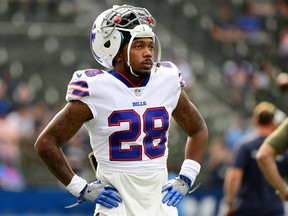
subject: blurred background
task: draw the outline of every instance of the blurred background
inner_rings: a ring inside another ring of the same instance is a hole
[[[105,0],[0,0],[0,197],[0,215],[92,215],[94,208],[93,204],[85,203],[73,209],[63,208],[77,200],[60,185],[36,155],[33,147],[35,140],[43,128],[66,103],[65,99],[66,89],[73,72],[79,69],[94,68],[101,68],[90,53],[89,36],[91,26],[97,16],[103,11],[115,4],[129,4],[147,8],[156,19],[157,23],[156,33],[162,44],[162,60],[171,60],[179,67],[187,83],[186,91],[193,102],[199,109],[206,121],[210,132],[209,144],[202,166],[202,170],[197,180],[202,183],[201,187],[183,201],[179,207],[180,215],[186,216],[220,216],[223,208],[222,196],[223,180],[226,169],[230,162],[231,150],[237,140],[251,130],[251,113],[255,105],[264,100],[272,102],[287,114],[288,100],[288,80],[287,76],[288,62],[288,0],[159,0],[155,1],[141,0]],[[75,172],[88,180],[93,181],[94,175],[87,157],[91,150],[86,130],[82,128],[77,135],[65,146],[64,150]],[[170,137],[170,157],[168,163],[171,177],[178,172],[182,163],[185,142],[184,135],[172,121]]]

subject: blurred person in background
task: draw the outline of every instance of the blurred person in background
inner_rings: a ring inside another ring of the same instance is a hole
[[[34,138],[36,126],[35,111],[34,109],[35,105],[34,97],[33,92],[31,88],[28,84],[28,83],[23,81],[19,83],[18,83],[13,92],[13,109],[6,117],[7,121],[15,127],[20,132],[21,140],[28,140],[30,141],[33,137]]]
[[[276,130],[265,139],[263,144],[260,148],[256,155],[257,161],[265,177],[275,191],[276,194],[284,200],[288,201],[288,186],[286,180],[287,172],[287,168],[283,173],[281,169],[277,166],[277,161],[287,155],[288,143],[288,119],[287,117]]]
[[[236,22],[237,28],[241,30],[244,35],[246,41],[248,45],[253,46],[257,46],[267,44],[269,44],[270,41],[267,32],[266,32],[262,23],[260,17],[255,14],[254,7],[250,2],[251,1],[248,1],[242,4],[242,11],[240,15],[236,18]]]
[[[225,216],[253,216],[257,215],[266,216],[284,216],[284,208],[282,200],[276,195],[273,188],[269,185],[257,164],[256,157],[256,153],[267,136],[271,134],[285,117],[285,114],[276,108],[273,104],[264,101],[260,103],[254,108],[252,120],[256,130],[239,141],[239,142],[234,149],[232,162],[226,173],[224,183],[224,197],[227,204],[227,211]],[[279,166],[284,170],[288,168],[288,153],[279,162]]]
[[[232,8],[227,5],[220,5],[217,9],[216,17],[213,20],[213,25],[211,29],[211,33],[214,39],[221,41],[224,44],[234,43],[244,38],[244,35],[241,30],[237,27],[235,22],[235,18],[233,15]]]
[[[277,75],[277,71],[275,67],[269,59],[265,58],[261,58],[254,62],[253,84],[252,82],[252,85],[253,91],[255,95],[255,99],[256,103],[257,103],[266,99],[264,98],[271,98],[271,99],[275,97],[274,94],[273,89],[275,81]]]
[[[7,89],[7,85],[4,80],[0,79],[0,188],[5,190],[12,191],[19,191],[23,189],[25,185],[25,181],[22,173],[21,166],[21,152],[20,147],[21,135],[17,127],[13,123],[8,120],[8,116],[9,116],[12,110],[11,104],[8,98]]]
[[[209,185],[214,188],[218,188],[223,186],[224,179],[227,168],[231,161],[231,157],[232,153],[231,154],[231,149],[227,148],[223,139],[219,137],[215,137],[211,142],[208,149],[208,155],[209,153],[207,167],[210,176],[207,180]]]
[[[25,185],[23,176],[22,176],[20,164],[21,160],[20,149],[20,135],[18,130],[3,117],[0,117],[0,188],[5,190],[14,191],[19,191],[23,189]]]
[[[124,5],[114,7],[105,11],[98,16],[93,25],[91,36],[92,53],[97,61],[109,70],[92,69],[76,71],[68,87],[66,98],[68,103],[55,117],[48,125],[39,136],[35,144],[35,149],[42,160],[59,181],[63,183],[70,192],[78,198],[76,205],[85,201],[90,201],[96,203],[95,215],[121,215],[125,216],[148,215],[161,216],[178,215],[176,206],[191,189],[201,168],[200,164],[205,151],[208,140],[208,132],[206,124],[199,112],[182,88],[183,82],[178,69],[172,62],[160,62],[161,54],[160,42],[152,30],[155,25],[155,20],[145,8]],[[91,146],[98,165],[96,175],[98,180],[89,184],[85,179],[75,174],[62,151],[62,146],[74,136],[83,124],[87,127],[90,137]],[[185,152],[185,158],[180,171],[176,178],[168,181],[167,167],[169,126],[172,116],[186,134],[187,138]],[[158,48],[157,63],[154,65],[154,47],[157,43]]]
[[[235,54],[235,55],[232,59],[228,59],[223,63],[222,72],[223,80],[226,85],[227,85],[230,98],[233,106],[238,108],[241,107],[241,108],[245,106],[244,102],[248,94],[250,94],[251,86],[251,82],[253,79],[253,66],[250,62],[240,55],[239,54]]]
[[[235,120],[229,128],[225,131],[224,136],[224,143],[226,148],[231,152],[232,150],[240,139],[244,137],[249,131],[250,129],[248,126],[246,118],[242,115],[238,115]]]

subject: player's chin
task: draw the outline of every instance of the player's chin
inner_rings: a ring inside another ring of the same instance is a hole
[[[152,62],[145,62],[141,64],[141,69],[144,71],[149,71],[150,73],[151,68],[152,70],[153,64]]]
[[[149,75],[151,70],[137,70],[139,71],[135,72],[138,76],[143,77],[145,77]]]
[[[145,73],[150,73],[150,72],[152,68],[152,66],[148,65],[147,65],[143,67],[142,72]]]

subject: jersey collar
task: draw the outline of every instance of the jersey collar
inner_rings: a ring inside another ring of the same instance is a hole
[[[115,71],[108,71],[108,73],[112,75],[119,80],[129,88],[139,87],[143,87],[146,86],[150,78],[151,74],[150,72],[149,75],[147,77],[143,78],[143,80],[137,85],[135,85],[132,83],[124,76],[120,73]]]

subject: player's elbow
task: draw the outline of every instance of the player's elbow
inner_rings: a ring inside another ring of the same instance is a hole
[[[40,155],[42,154],[43,151],[44,153],[45,145],[44,143],[46,142],[41,138],[39,136],[34,145],[34,148],[37,154]]]
[[[43,155],[52,147],[54,142],[49,138],[46,136],[40,135],[36,141],[34,145],[34,148],[37,154],[41,156],[42,155]]]

